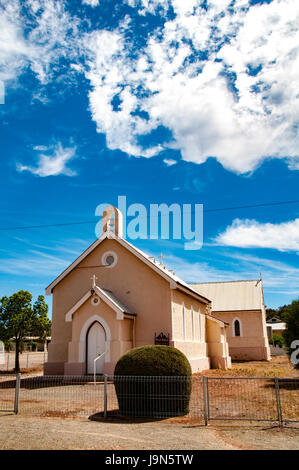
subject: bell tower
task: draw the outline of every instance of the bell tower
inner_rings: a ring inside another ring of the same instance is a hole
[[[113,232],[118,238],[122,238],[123,234],[123,216],[120,210],[117,208],[111,205],[109,205],[104,211],[102,217],[102,233],[111,232]]]

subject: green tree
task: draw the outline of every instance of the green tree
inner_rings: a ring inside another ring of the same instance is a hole
[[[20,368],[19,363],[19,355],[25,337],[36,333],[40,338],[44,339],[48,334],[51,323],[47,316],[47,305],[45,304],[43,296],[39,296],[37,301],[32,306],[32,296],[30,292],[22,290],[20,290],[9,297],[5,296],[0,299],[0,333],[3,337],[4,340],[13,339],[15,343],[15,372],[19,372]]]
[[[5,296],[0,299],[0,320],[1,330],[4,330],[7,337],[14,339],[15,343],[15,366],[14,370],[18,373],[20,369],[19,364],[19,355],[21,344],[25,336],[30,334],[33,320],[34,314],[31,304],[32,296],[30,292],[22,290],[16,293],[15,293],[9,297]]]
[[[37,300],[33,306],[33,310],[35,315],[34,320],[32,331],[32,336],[38,336],[41,341],[46,342],[46,337],[51,335],[51,320],[47,317],[48,311],[48,306],[45,302],[43,295],[39,295]]]
[[[283,317],[286,324],[286,329],[283,333],[283,337],[287,346],[289,355],[290,357],[294,350],[291,348],[292,342],[299,339],[299,299],[293,301],[290,305],[284,306]],[[299,363],[294,366],[299,369]]]
[[[269,338],[269,344],[274,344],[272,345],[277,346],[281,348],[284,346],[285,342],[283,337],[279,335],[275,334],[274,333],[272,338]]]
[[[266,308],[266,321],[267,321],[274,317],[277,318],[278,316],[278,311],[274,309],[270,308]]]

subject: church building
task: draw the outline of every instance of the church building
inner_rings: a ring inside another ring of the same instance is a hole
[[[95,366],[97,374],[104,373],[113,374],[114,368],[119,358],[128,350],[135,347],[154,344],[166,344],[177,348],[185,354],[191,365],[193,372],[214,368],[230,368],[231,361],[227,339],[229,323],[212,311],[212,302],[207,296],[185,282],[164,266],[131,244],[122,237],[122,213],[117,209],[110,205],[103,214],[102,225],[102,235],[47,287],[46,294],[53,296],[52,321],[52,339],[48,351],[48,360],[44,368],[45,375],[78,375],[93,374]]]

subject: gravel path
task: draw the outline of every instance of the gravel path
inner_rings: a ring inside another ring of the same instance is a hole
[[[299,429],[284,429],[280,431],[267,425],[262,426],[232,425],[211,425],[207,428],[201,425],[161,422],[142,422],[136,423],[92,421],[83,418],[79,419],[41,418],[9,414],[0,414],[0,449],[23,449],[27,450],[42,449],[64,449],[93,450],[97,449],[114,450],[137,450],[141,449],[156,450],[202,450],[265,449],[299,449]]]

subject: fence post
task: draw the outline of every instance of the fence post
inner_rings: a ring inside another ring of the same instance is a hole
[[[21,374],[17,372],[16,377],[15,395],[14,406],[14,413],[17,414],[18,414],[19,406],[19,396],[20,388]]]
[[[7,353],[7,372],[9,369],[9,350]]]
[[[107,418],[107,374],[104,374],[104,418]]]
[[[205,376],[203,376],[203,388],[204,406],[204,416],[205,426],[209,425],[208,424],[209,418],[209,406],[208,387],[208,378]]]
[[[276,396],[277,412],[279,424],[279,427],[282,427],[283,421],[282,414],[282,410],[280,396],[279,379],[277,378],[275,378],[275,390]]]
[[[27,358],[26,367],[28,370],[29,364],[29,355],[27,352]]]

